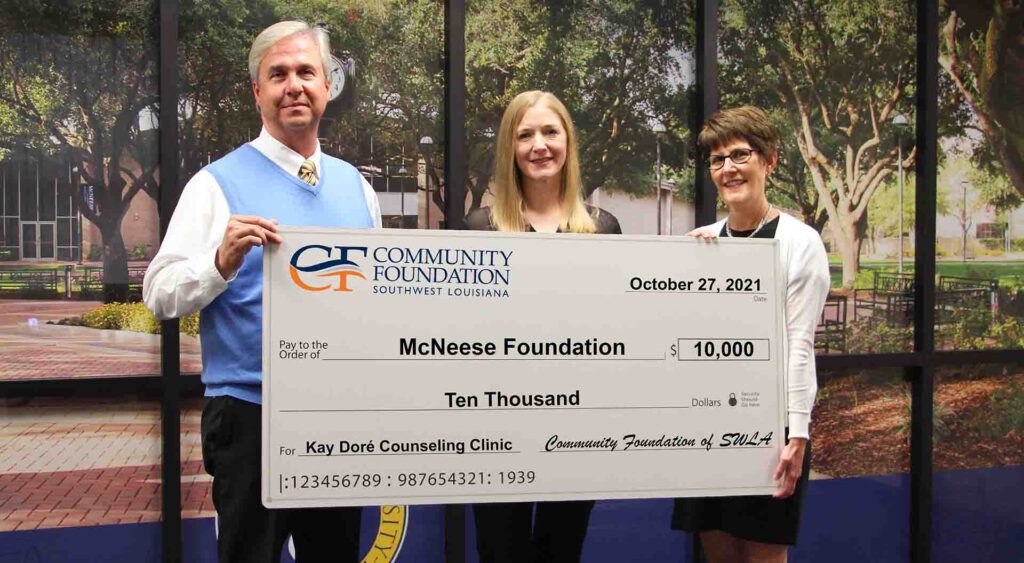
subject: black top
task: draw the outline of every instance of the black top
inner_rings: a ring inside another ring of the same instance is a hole
[[[774,238],[779,222],[781,215],[764,225],[761,230],[756,233],[752,238],[764,238],[769,239]],[[733,238],[749,238],[755,229],[748,230],[733,230]],[[729,238],[727,227],[728,221],[721,229],[719,236]]]
[[[587,209],[591,216],[594,220],[597,234],[622,234],[621,228],[616,218],[610,213],[599,208],[587,205]],[[491,231],[497,230],[491,221],[490,207],[483,207],[475,210],[468,214],[466,218],[466,225],[468,230]],[[527,224],[524,232],[535,232],[535,230],[531,225]],[[557,232],[562,232],[560,228]]]

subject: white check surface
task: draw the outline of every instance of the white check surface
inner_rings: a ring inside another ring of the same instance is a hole
[[[281,228],[282,242],[264,253],[263,342],[263,499],[268,508],[292,507],[765,494],[775,490],[771,475],[782,449],[784,428],[783,305],[775,240],[702,242],[678,237],[542,235],[384,230],[370,231]]]

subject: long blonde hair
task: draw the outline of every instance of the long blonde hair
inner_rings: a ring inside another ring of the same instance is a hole
[[[575,128],[568,111],[559,99],[549,92],[529,91],[518,94],[505,110],[498,133],[493,181],[495,198],[491,208],[491,222],[498,231],[522,232],[526,226],[523,210],[523,198],[521,172],[516,163],[516,129],[527,111],[535,106],[543,106],[557,114],[561,120],[567,138],[565,163],[561,171],[560,192],[560,202],[562,209],[568,211],[559,227],[562,232],[591,233],[596,231],[595,223],[583,202],[583,191],[580,172]]]

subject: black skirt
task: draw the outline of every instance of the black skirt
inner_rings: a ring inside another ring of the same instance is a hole
[[[810,473],[811,446],[809,441],[805,450],[802,474],[798,481],[793,495],[785,499],[774,499],[770,495],[723,497],[701,497],[676,499],[672,520],[672,528],[693,533],[703,531],[720,530],[745,540],[775,544],[796,545],[803,499]]]

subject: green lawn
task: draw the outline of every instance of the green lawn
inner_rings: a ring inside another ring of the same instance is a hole
[[[964,262],[957,260],[941,260],[936,263],[936,274],[942,275],[984,279],[999,279],[1001,287],[1017,287],[1024,286],[1024,260],[1012,261],[970,261]],[[897,260],[866,260],[861,262],[861,270],[858,287],[870,286],[871,271],[875,270],[895,272],[897,268]],[[841,261],[838,256],[830,256],[832,287],[840,287],[842,280]],[[914,272],[913,259],[904,261],[904,270],[908,272]]]

